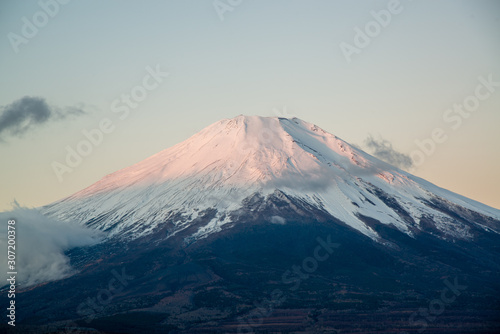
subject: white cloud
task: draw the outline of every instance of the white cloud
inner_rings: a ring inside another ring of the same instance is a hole
[[[283,217],[279,216],[272,216],[271,219],[271,223],[273,224],[284,225],[286,224],[286,220]]]
[[[61,222],[44,216],[36,209],[32,209],[17,207],[12,211],[0,213],[0,253],[0,266],[4,283],[7,278],[7,222],[12,219],[16,221],[15,225],[16,245],[16,260],[17,282],[24,287],[44,282],[56,280],[66,277],[74,273],[70,265],[69,259],[63,252],[75,247],[91,245],[100,242],[100,235],[96,231],[88,229],[75,223]]]

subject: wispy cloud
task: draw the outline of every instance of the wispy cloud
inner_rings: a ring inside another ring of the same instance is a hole
[[[285,170],[280,176],[270,180],[265,183],[265,187],[279,189],[283,187],[300,191],[309,191],[313,192],[326,190],[335,183],[335,175],[332,170],[325,166],[319,165],[303,172],[291,170]]]
[[[386,162],[399,168],[407,170],[413,167],[413,162],[410,156],[406,154],[399,152],[393,148],[392,143],[387,140],[380,137],[378,140],[371,135],[370,134],[366,140],[365,138],[365,144],[368,149],[369,153],[378,158]]]
[[[25,96],[5,106],[0,106],[0,139],[4,139],[9,136],[21,137],[24,134],[52,121],[59,121],[67,118],[80,116],[88,113],[82,107],[74,106],[61,108],[49,105],[43,97],[37,97]]]

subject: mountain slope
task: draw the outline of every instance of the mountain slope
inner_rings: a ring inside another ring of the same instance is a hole
[[[232,226],[231,216],[242,207],[245,199],[257,194],[267,197],[278,189],[289,196],[299,199],[322,210],[374,240],[380,240],[378,233],[366,222],[369,218],[393,227],[410,236],[423,230],[453,239],[473,239],[475,228],[499,233],[500,211],[443,189],[381,161],[314,125],[298,119],[272,118],[252,116],[239,116],[232,119],[224,119],[209,126],[190,138],[134,165],[111,174],[76,194],[41,209],[45,214],[64,220],[74,220],[107,232],[109,237],[119,236],[132,239],[149,234],[166,222],[171,221],[170,236],[186,228],[206,210],[215,209],[217,213],[205,226],[201,226],[192,236],[196,239]],[[432,217],[431,229],[424,223]],[[475,218],[463,220],[462,215]]]

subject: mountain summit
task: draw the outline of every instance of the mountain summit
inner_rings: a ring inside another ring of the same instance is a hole
[[[108,175],[88,188],[43,208],[45,214],[64,220],[75,220],[108,233],[109,237],[119,236],[134,239],[151,233],[169,220],[168,234],[173,235],[187,227],[207,210],[215,210],[215,216],[190,236],[196,240],[234,225],[234,217],[250,198],[256,195],[266,198],[278,194],[300,201],[327,213],[336,219],[376,241],[381,241],[381,237],[370,223],[375,221],[390,226],[410,236],[424,231],[452,239],[473,239],[475,229],[499,232],[499,227],[491,222],[500,219],[500,211],[443,189],[381,161],[313,124],[297,119],[240,115],[232,119],[224,119],[211,125],[184,141],[129,167]],[[456,211],[470,219],[457,219]]]

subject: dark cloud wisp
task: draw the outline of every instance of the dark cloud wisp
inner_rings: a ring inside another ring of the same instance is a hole
[[[372,155],[390,164],[402,169],[408,170],[413,167],[413,162],[410,156],[395,150],[392,145],[389,141],[382,138],[378,139],[374,138],[370,135],[365,141],[365,144],[368,148]]]
[[[5,106],[0,106],[0,138],[8,136],[15,136],[19,137],[28,132],[42,125],[52,121],[57,121],[72,117],[83,115],[87,113],[83,108],[77,107],[70,107],[60,108],[49,105],[43,97],[35,97],[25,96]]]

